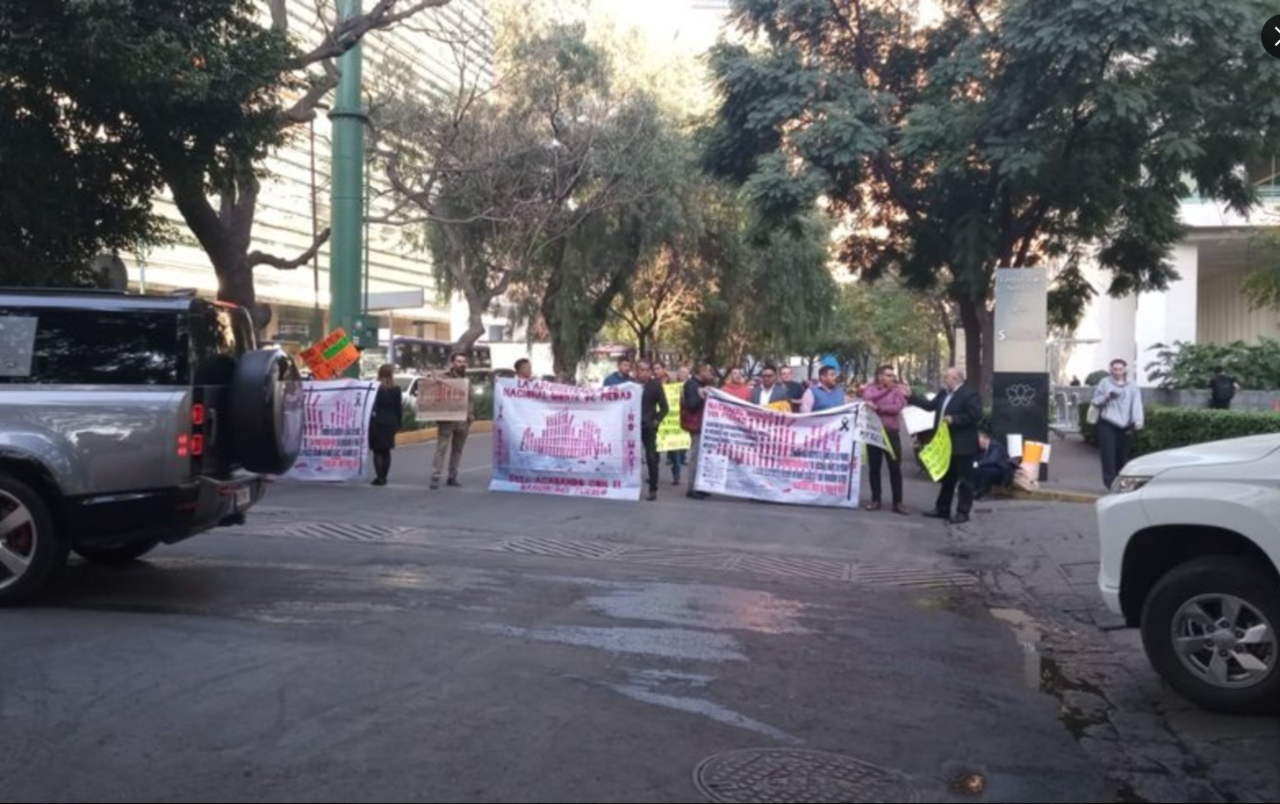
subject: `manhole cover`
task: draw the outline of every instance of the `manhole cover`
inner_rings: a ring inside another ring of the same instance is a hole
[[[695,785],[709,800],[716,802],[812,802],[816,804],[872,802],[919,802],[919,792],[904,778],[895,772],[845,756],[816,751],[780,748],[735,750],[715,755],[701,762],[694,772]]]

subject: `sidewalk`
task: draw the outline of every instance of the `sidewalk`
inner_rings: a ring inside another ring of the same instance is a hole
[[[1102,484],[1100,461],[1097,449],[1085,443],[1080,434],[1069,434],[1061,439],[1051,439],[1051,452],[1048,467],[1048,480],[1041,481],[1039,489],[1032,491],[1016,488],[1009,494],[1015,498],[1047,500],[1065,502],[1092,503],[1106,492]]]

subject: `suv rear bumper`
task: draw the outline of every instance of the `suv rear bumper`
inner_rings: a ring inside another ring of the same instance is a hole
[[[260,475],[237,473],[227,478],[201,477],[190,483],[171,488],[90,496],[67,500],[66,520],[76,544],[110,545],[149,539],[176,542],[216,526],[224,520],[235,519],[262,499],[266,483]]]

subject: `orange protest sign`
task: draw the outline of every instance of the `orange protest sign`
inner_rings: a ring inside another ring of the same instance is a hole
[[[342,328],[338,328],[319,342],[300,352],[300,356],[311,371],[314,378],[322,380],[334,379],[359,360],[360,353]]]

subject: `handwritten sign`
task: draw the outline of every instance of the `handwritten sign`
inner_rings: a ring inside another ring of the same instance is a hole
[[[300,356],[311,371],[314,378],[320,380],[328,380],[338,378],[349,367],[359,361],[360,353],[342,328],[338,328],[319,342],[301,352]]]
[[[467,421],[469,413],[470,389],[469,381],[465,378],[423,377],[418,380],[417,403],[417,420],[422,421]]]
[[[934,482],[939,482],[949,469],[952,455],[952,444],[948,425],[945,421],[940,421],[934,435],[930,441],[919,453],[919,459]]]

